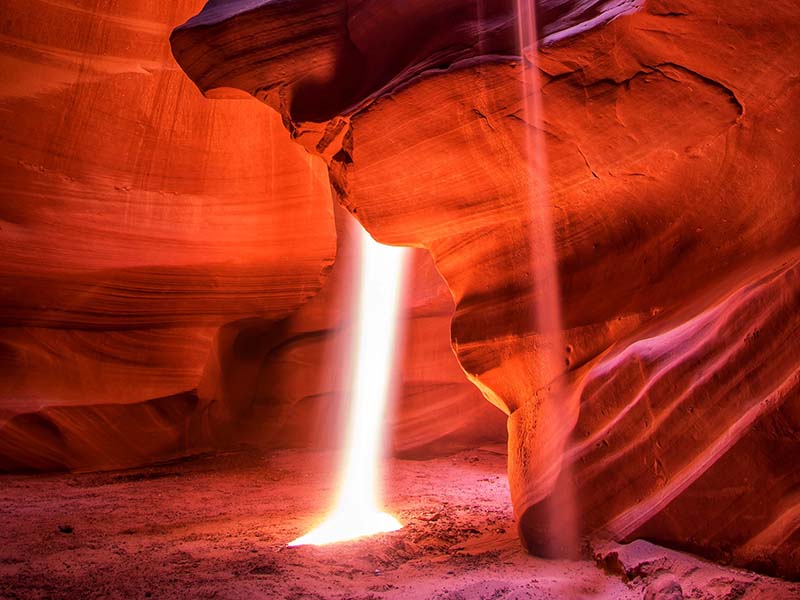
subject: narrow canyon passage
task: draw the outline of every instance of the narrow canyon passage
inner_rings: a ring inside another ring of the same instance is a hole
[[[0,0],[0,463],[0,598],[70,600],[74,598],[551,599],[744,600],[800,598],[800,43],[800,4],[792,0],[446,0]]]

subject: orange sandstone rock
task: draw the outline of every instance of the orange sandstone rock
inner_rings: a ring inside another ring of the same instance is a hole
[[[486,397],[510,416],[509,475],[523,542],[538,551],[552,535],[553,499],[574,495],[581,532],[627,539],[639,536],[783,575],[798,576],[800,420],[797,271],[800,258],[800,180],[800,86],[800,10],[789,0],[759,5],[744,1],[647,0],[640,11],[617,18],[629,5],[602,15],[569,13],[570,4],[540,2],[540,29],[551,43],[537,52],[549,177],[545,198],[555,226],[564,316],[564,416],[544,410],[552,383],[537,361],[545,344],[530,315],[539,290],[532,279],[532,194],[542,194],[543,182],[533,179],[524,142],[529,128],[522,102],[525,61],[514,53],[513,16],[510,3],[414,3],[342,2],[211,2],[201,14],[174,32],[171,44],[180,64],[203,91],[238,87],[277,109],[297,142],[326,159],[336,197],[382,242],[427,247],[456,301],[451,338],[462,366]],[[555,416],[575,426],[556,489],[551,471],[561,466],[561,446],[548,431]]]
[[[191,391],[198,385],[217,327],[229,321],[255,315],[270,322],[285,317],[318,291],[335,256],[335,227],[325,166],[289,140],[276,115],[252,99],[207,101],[173,62],[167,40],[171,28],[201,7],[197,1],[133,3],[91,8],[82,3],[22,2],[5,2],[0,55],[4,77],[0,89],[0,177],[3,183],[0,226],[0,468],[98,468],[153,461],[210,445],[208,410]]]
[[[328,354],[337,345],[348,299],[337,291],[353,284],[338,266],[331,272],[339,244],[325,163],[289,140],[279,116],[245,94],[226,91],[214,102],[203,98],[174,62],[167,40],[173,27],[202,7],[197,0],[174,3],[140,2],[133,6],[88,6],[80,2],[6,2],[0,44],[0,108],[7,117],[0,125],[0,172],[3,190],[0,213],[0,470],[102,469],[144,464],[243,442],[281,446],[340,441],[328,419],[342,408],[342,353]],[[419,250],[403,372],[405,387],[395,412],[395,451],[415,457],[504,439],[503,416],[483,402],[454,359],[448,333],[453,301],[424,251]]]

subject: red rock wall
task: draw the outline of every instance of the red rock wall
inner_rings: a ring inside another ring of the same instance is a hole
[[[4,188],[0,212],[0,424],[0,453],[2,466],[47,467],[96,467],[150,461],[210,443],[198,421],[208,420],[193,390],[200,379],[216,329],[223,323],[254,314],[269,321],[282,318],[318,291],[335,255],[335,232],[325,167],[287,139],[278,117],[253,100],[207,102],[173,63],[167,39],[170,30],[202,5],[194,0],[180,2],[98,3],[4,2],[0,56],[4,73],[1,87],[0,177]]]
[[[3,185],[0,217],[0,470],[109,468],[140,464],[240,442],[283,445],[313,442],[309,422],[320,411],[331,411],[329,386],[317,376],[321,354],[299,365],[292,357],[305,352],[308,338],[326,340],[342,307],[327,307],[321,299],[297,316],[294,311],[320,291],[335,260],[337,241],[329,183],[324,163],[290,141],[278,115],[247,96],[211,101],[204,98],[173,61],[168,43],[169,31],[203,6],[196,0],[168,3],[4,2],[0,53],[3,75],[0,93],[0,173]],[[504,421],[479,402],[454,359],[446,333],[453,300],[428,264],[416,300],[442,333],[409,369],[409,409],[398,412],[398,451],[438,452],[456,445],[504,438]],[[242,322],[255,323],[262,334],[248,354],[228,357],[224,369],[218,369],[218,349],[230,341],[242,342]],[[431,427],[454,401],[461,407],[459,421]],[[414,374],[424,358],[437,366],[442,382]],[[300,330],[300,340],[284,339],[287,327]],[[308,382],[309,390],[293,390],[294,381]],[[281,427],[270,419],[276,412],[286,416]],[[305,405],[321,399],[313,414]],[[423,337],[412,327],[413,344]],[[425,413],[424,427],[413,424]],[[454,394],[436,393],[444,385]],[[234,380],[240,389],[225,388]]]
[[[800,573],[796,456],[800,457],[796,271],[800,254],[800,119],[800,42],[800,12],[795,2],[648,0],[641,11],[606,23],[592,12],[575,17],[565,4],[542,2],[552,42],[538,55],[549,179],[547,200],[555,227],[564,309],[566,420],[576,423],[558,489],[549,474],[561,464],[560,445],[553,442],[547,380],[538,360],[543,343],[531,314],[539,292],[531,278],[531,193],[542,189],[526,161],[522,60],[509,54],[510,10],[504,3],[408,4],[411,18],[376,3],[247,3],[248,10],[231,17],[232,3],[210,3],[204,14],[173,33],[173,48],[183,68],[203,90],[236,86],[280,110],[295,139],[326,159],[337,198],[382,242],[428,247],[457,304],[451,332],[460,363],[487,398],[510,414],[509,466],[513,500],[526,546],[539,550],[552,534],[551,508],[562,487],[573,489],[582,531],[624,539],[640,536],[793,577]],[[401,28],[404,17],[426,24],[424,57],[386,56],[370,41]],[[440,8],[460,16],[457,27],[436,26]],[[320,87],[308,89],[301,66],[312,65]],[[373,70],[350,63],[369,62],[374,54],[391,64]],[[340,90],[328,104],[319,89]],[[371,21],[358,18],[372,10],[385,17]]]

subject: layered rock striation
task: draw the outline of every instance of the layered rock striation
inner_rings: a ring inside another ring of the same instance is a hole
[[[278,115],[246,95],[209,102],[176,65],[168,47],[170,30],[203,7],[198,0],[104,4],[5,1],[0,52],[3,80],[0,86],[0,178],[3,183],[0,226],[0,470],[101,469],[143,464],[248,441],[275,445],[293,436],[307,440],[309,410],[300,410],[306,393],[282,395],[289,379],[311,381],[312,394],[324,399],[325,385],[316,381],[319,364],[288,362],[265,351],[285,343],[286,319],[322,290],[335,260],[339,243],[326,165],[289,139]],[[245,323],[259,326],[259,347],[239,354],[222,374],[217,358],[233,339],[241,350]],[[464,382],[451,382],[460,371],[445,336],[439,336],[434,362],[449,365],[449,381],[465,396],[477,394]],[[437,318],[446,323],[453,302],[439,281],[423,290],[446,315]],[[229,394],[225,387],[246,367],[253,375],[239,380],[248,393]],[[425,445],[443,436],[429,430],[407,447],[438,451]],[[321,338],[337,324],[325,312],[313,325]],[[449,394],[431,394],[439,382],[422,395],[452,403]],[[288,415],[282,422],[257,422],[277,412]],[[262,357],[254,366],[248,353]],[[478,407],[473,398],[461,406]]]
[[[193,390],[202,374],[218,326],[254,314],[271,321],[282,319],[319,290],[335,256],[335,231],[325,167],[281,135],[280,119],[252,100],[206,102],[172,61],[167,40],[170,29],[198,8],[198,2],[146,2],[128,6],[87,7],[80,3],[24,2],[5,2],[0,58],[4,73],[0,94],[3,113],[0,165],[4,194],[0,210],[0,353],[0,465],[4,468],[97,468],[152,461],[208,446],[209,415]]]
[[[760,5],[742,1],[647,0],[645,4],[538,2],[540,50],[519,56],[513,2],[304,2],[213,2],[172,34],[173,51],[185,72],[208,94],[240,89],[276,108],[295,140],[326,160],[336,198],[380,241],[427,248],[457,303],[450,334],[461,365],[488,400],[509,414],[509,475],[522,541],[535,550],[552,534],[553,497],[573,496],[580,531],[624,540],[640,537],[783,575],[798,577],[800,416],[797,271],[800,261],[800,120],[796,117],[800,104],[800,10],[789,0]],[[540,366],[541,349],[548,345],[531,314],[541,292],[531,277],[538,256],[532,234],[542,204],[554,223],[563,306],[564,375],[554,382]],[[546,150],[548,182],[536,179],[524,142],[536,125]],[[557,416],[572,425],[571,438],[563,454],[548,425]],[[539,94],[544,112],[532,120],[524,108],[527,93]],[[546,401],[555,386],[563,392],[562,415]],[[538,88],[530,91],[528,72],[538,68]]]

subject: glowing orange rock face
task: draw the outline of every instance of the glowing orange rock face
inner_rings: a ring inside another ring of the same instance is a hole
[[[318,367],[325,359],[320,350],[337,334],[337,307],[324,305],[338,241],[326,165],[290,140],[278,115],[243,93],[238,100],[207,100],[173,62],[168,40],[171,29],[203,7],[200,0],[165,3],[150,1],[93,7],[70,3],[6,1],[2,25],[0,103],[0,172],[3,184],[0,224],[0,470],[97,469],[142,464],[244,441],[282,445],[309,443],[316,414],[333,401],[335,372]],[[407,404],[397,415],[397,450],[413,454],[438,452],[501,436],[505,426],[465,380],[453,356],[447,333],[453,302],[426,255],[408,332],[418,351],[408,351]],[[432,425],[451,409],[461,416],[439,428]]]
[[[153,1],[89,9],[74,3],[4,2],[2,60],[0,158],[3,197],[0,207],[0,462],[2,468],[48,468],[120,466],[171,457],[211,443],[203,432],[217,420],[193,391],[201,377],[216,330],[223,323],[254,314],[271,321],[284,317],[322,287],[323,272],[334,260],[336,239],[325,167],[286,139],[278,117],[253,100],[208,102],[174,65],[167,40],[170,29],[200,7],[197,1],[164,3]]]
[[[574,486],[582,531],[624,539],[643,537],[768,571],[798,576],[800,425],[800,298],[798,287],[800,240],[797,163],[800,156],[800,41],[796,35],[800,14],[796,3],[700,2],[693,0],[650,0],[640,11],[542,49],[540,60],[551,196],[564,303],[566,386],[580,408],[567,456],[572,467],[558,485]],[[250,3],[247,11],[228,21],[224,12],[236,3],[215,4],[172,36],[175,55],[200,88],[239,87],[279,109],[299,142],[326,158],[337,198],[381,241],[427,247],[456,301],[451,337],[461,364],[486,397],[509,414],[509,467],[513,499],[524,543],[537,550],[550,535],[548,469],[560,457],[549,442],[541,398],[549,383],[537,367],[537,348],[542,342],[529,317],[537,289],[530,277],[529,206],[520,59],[497,57],[508,52],[507,19],[487,18],[477,8],[508,12],[506,4],[437,3],[460,16],[459,27],[445,27],[427,3],[405,3],[423,26],[401,46],[420,49],[412,58],[368,53],[378,35],[364,16],[381,12],[378,3],[334,4],[330,12],[293,15],[296,4]],[[309,87],[302,66],[313,68],[317,88]],[[328,105],[320,90],[339,90]],[[558,32],[558,11],[545,24]],[[565,32],[576,21],[564,18]]]

